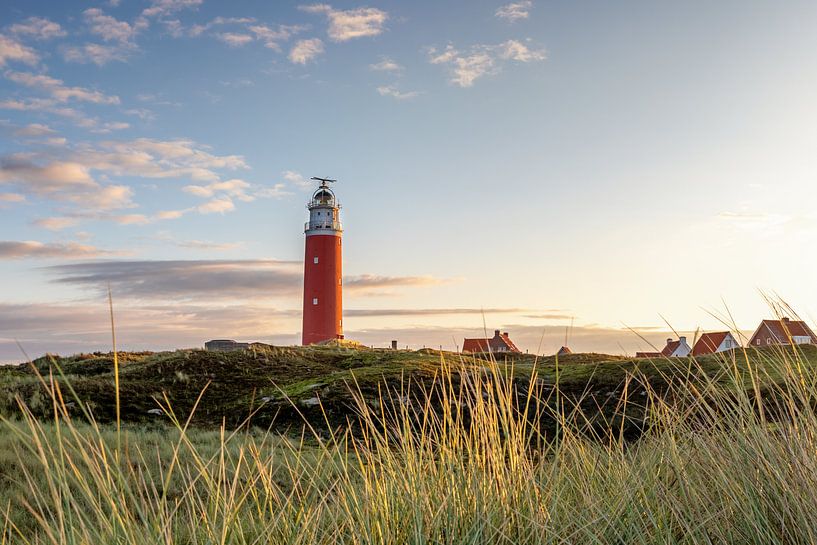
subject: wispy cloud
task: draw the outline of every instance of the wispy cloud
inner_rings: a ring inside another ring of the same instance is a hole
[[[246,45],[254,40],[253,36],[248,34],[231,32],[216,33],[216,37],[221,41],[231,47],[240,47]]]
[[[181,299],[219,300],[229,298],[260,300],[276,297],[300,298],[302,291],[302,261],[250,260],[193,260],[143,261],[124,260],[120,261],[99,261],[52,266],[47,269],[57,283],[73,285],[103,292],[109,282],[119,296],[165,300],[169,298]],[[396,288],[414,288],[443,284],[444,280],[428,276],[383,276],[368,274],[344,278],[344,286],[346,291],[361,296],[389,293]]]
[[[342,42],[357,38],[380,35],[385,29],[385,24],[388,19],[388,12],[375,8],[363,7],[347,10],[337,10],[326,4],[313,4],[299,7],[306,12],[324,14],[329,20],[328,35],[333,41]]]
[[[29,17],[23,22],[14,24],[9,27],[9,32],[15,35],[38,40],[45,40],[67,36],[67,32],[57,23],[41,17]]]
[[[311,61],[316,57],[324,52],[324,46],[322,41],[317,38],[298,40],[290,50],[289,57],[290,61],[296,64],[306,64]]]
[[[129,50],[116,45],[105,45],[92,43],[88,43],[81,46],[68,46],[61,49],[63,57],[67,61],[82,64],[88,64],[92,63],[99,66],[103,66],[114,61],[124,62],[128,59]]]
[[[4,67],[9,62],[19,62],[30,65],[34,65],[39,61],[39,57],[35,50],[10,37],[0,34],[0,67]]]
[[[93,246],[70,242],[45,243],[37,241],[0,241],[0,259],[46,258],[70,259],[85,258],[92,258],[110,254],[111,252],[101,250]]]
[[[392,97],[398,100],[405,100],[414,98],[420,94],[418,91],[400,91],[396,86],[392,85],[388,85],[386,86],[381,86],[377,87],[377,92],[382,96],[387,96]]]
[[[202,4],[204,0],[152,0],[151,5],[142,12],[142,15],[146,17],[154,17],[167,16],[182,10],[187,9],[196,8]]]
[[[495,13],[496,17],[504,19],[510,22],[514,22],[521,19],[528,19],[530,10],[534,3],[530,0],[521,0],[521,1],[509,3],[498,8]]]
[[[448,66],[451,73],[450,81],[461,87],[471,87],[476,80],[484,76],[497,73],[500,69],[502,61],[513,61],[525,63],[544,60],[546,56],[545,51],[532,49],[527,45],[517,40],[510,40],[496,45],[474,45],[464,54],[449,44],[444,50],[440,51],[435,48],[429,48],[429,63]]]
[[[40,90],[59,102],[66,102],[70,100],[100,104],[120,104],[120,97],[107,95],[101,92],[81,87],[72,87],[64,85],[63,81],[44,74],[37,74],[26,72],[5,71],[4,75],[7,79],[21,85]]]
[[[369,69],[374,71],[393,72],[401,72],[404,68],[388,56],[382,56],[380,61],[369,65]]]

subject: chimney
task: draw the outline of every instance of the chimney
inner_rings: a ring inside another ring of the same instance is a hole
[[[495,330],[494,335],[494,337],[499,337],[500,335],[500,330]]]
[[[507,338],[509,337],[509,333],[508,332],[504,332],[503,335],[503,337]]]
[[[686,337],[684,336],[680,336],[679,339],[680,343],[682,344],[686,344]]]
[[[668,343],[666,344],[669,344],[673,342],[673,339],[672,338],[668,338],[666,342]]]
[[[392,340],[391,343],[391,349],[393,350],[397,350],[397,340]]]
[[[785,317],[781,319],[783,320],[781,321],[786,322],[790,322],[790,318],[786,317]]]

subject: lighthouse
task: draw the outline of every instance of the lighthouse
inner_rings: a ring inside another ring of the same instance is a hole
[[[305,225],[305,246],[302,344],[307,345],[324,341],[343,338],[342,307],[342,228],[339,216],[340,206],[329,184],[336,181],[326,178],[311,178],[321,183],[308,204],[309,220]]]

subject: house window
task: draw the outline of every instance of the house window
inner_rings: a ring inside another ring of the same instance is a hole
[[[761,339],[757,339],[756,342],[757,345],[760,345],[761,343]]]
[[[313,298],[312,302],[314,306],[318,304],[318,298]]]
[[[342,320],[343,319],[339,320],[339,327],[342,327]]]
[[[338,285],[342,285],[342,278],[339,278],[338,281]]]
[[[772,341],[772,339],[771,338],[767,338],[767,345],[771,345]]]
[[[320,263],[319,262],[319,259],[316,255],[313,259],[313,263],[316,264]]]

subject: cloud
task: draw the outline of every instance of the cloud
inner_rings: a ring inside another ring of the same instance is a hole
[[[231,47],[240,47],[245,45],[253,40],[253,36],[247,34],[226,32],[216,34],[217,38]]]
[[[84,189],[97,187],[86,166],[75,162],[65,161],[54,161],[45,165],[38,165],[21,156],[9,156],[0,159],[0,183],[13,183],[25,188],[27,192],[40,195],[57,192],[68,189]]]
[[[41,17],[30,17],[23,22],[15,24],[9,27],[9,32],[19,36],[23,36],[37,40],[44,40],[66,36],[67,32],[57,23]]]
[[[476,80],[484,76],[495,72],[495,60],[488,52],[484,51],[477,52],[467,55],[462,55],[449,44],[443,53],[437,55],[434,51],[430,60],[431,64],[448,64],[452,65],[452,71],[451,82],[463,87],[471,87]]]
[[[100,132],[110,132],[113,128],[112,124],[108,123],[100,124],[100,121],[96,118],[89,117],[76,109],[64,106],[59,102],[52,98],[29,98],[24,100],[9,99],[0,101],[0,109],[5,109],[19,111],[40,111],[50,113],[70,120],[76,124],[76,126],[93,131]]]
[[[416,91],[401,92],[396,86],[388,85],[390,86],[381,86],[377,87],[377,92],[382,96],[389,96],[394,98],[398,100],[405,100],[414,98],[420,94]]]
[[[443,51],[439,51],[435,48],[429,48],[429,63],[448,66],[451,73],[450,82],[462,87],[471,87],[476,80],[484,76],[499,72],[501,61],[531,62],[544,60],[546,56],[544,51],[530,49],[527,45],[517,40],[510,40],[496,45],[476,45],[471,47],[468,53],[462,53],[449,44]]]
[[[286,181],[300,189],[312,189],[315,185],[313,181],[305,179],[303,175],[294,171],[288,170],[282,172],[282,176]]]
[[[33,65],[37,63],[39,58],[36,52],[29,47],[22,44],[13,38],[0,34],[0,67],[5,66],[9,61],[20,62],[26,64]]]
[[[36,241],[0,241],[0,259],[46,258],[74,259],[81,258],[90,258],[97,257],[110,253],[91,246],[72,242],[64,243],[44,243]]]
[[[32,225],[53,231],[58,231],[75,226],[80,223],[81,219],[73,217],[50,217],[48,218],[43,218],[32,221]]]
[[[383,56],[379,62],[375,63],[369,65],[369,69],[375,71],[395,72],[399,72],[403,70],[403,67],[390,58],[385,56]]]
[[[174,261],[100,261],[89,263],[78,263],[49,267],[48,271],[57,277],[53,280],[60,284],[76,286],[103,292],[109,283],[119,296],[161,300],[197,297],[209,300],[230,299],[239,297],[249,299],[262,299],[282,295],[297,298],[301,297],[302,264],[298,262],[263,260],[178,260]]]
[[[66,102],[71,100],[101,104],[120,104],[120,97],[106,95],[101,92],[80,87],[73,87],[65,86],[63,81],[43,74],[36,74],[25,72],[6,71],[4,75],[7,79],[21,85],[28,87],[37,89],[49,95],[55,100],[59,102]]]
[[[227,197],[218,197],[220,198],[215,198],[202,205],[195,207],[197,211],[202,214],[220,213],[221,214],[234,210],[235,206],[231,198]]]
[[[46,269],[56,283],[94,290],[100,293],[106,290],[109,283],[120,297],[163,300],[172,299],[191,299],[208,300],[241,299],[259,301],[273,297],[286,297],[299,300],[302,294],[303,263],[298,261],[256,260],[186,260],[152,261],[118,260],[114,261],[99,261],[52,266]],[[373,295],[396,288],[437,285],[445,282],[429,276],[401,277],[390,277],[374,275],[361,275],[344,278],[344,291],[359,295]]]
[[[336,10],[326,4],[314,4],[299,7],[301,10],[311,13],[321,13],[326,15],[329,20],[328,36],[334,41],[342,42],[357,38],[380,35],[383,31],[385,23],[388,19],[388,12],[375,8],[364,7],[347,10]]]
[[[104,41],[111,42],[117,42],[122,45],[133,46],[133,41],[140,29],[145,28],[147,22],[143,19],[139,20],[133,25],[125,21],[121,21],[111,16],[104,14],[99,8],[91,8],[83,11],[83,16],[89,27],[91,33],[100,36]]]
[[[98,66],[103,66],[113,61],[126,62],[130,50],[114,45],[105,45],[92,43],[88,43],[81,46],[72,46],[64,47],[61,51],[64,59],[69,62],[73,62],[81,64],[87,64],[92,63]]]
[[[255,191],[254,196],[261,198],[281,198],[285,196],[292,195],[292,192],[286,190],[286,185],[282,183],[278,183],[268,187],[263,187]]]
[[[16,193],[0,193],[0,203],[13,203],[24,202],[26,199],[25,195],[20,194]]]
[[[180,247],[201,250],[211,250],[226,251],[238,249],[244,246],[244,243],[240,242],[224,243],[220,243],[208,241],[194,240],[188,240],[186,241],[176,241],[175,245]]]
[[[202,4],[204,0],[152,0],[150,7],[146,8],[142,13],[143,16],[148,17],[166,16],[185,9],[196,8]]]
[[[76,223],[85,219],[107,220],[127,225],[142,224],[165,219],[174,219],[192,211],[206,214],[227,212],[236,208],[233,199],[248,202],[259,196],[276,196],[266,187],[256,187],[236,177],[222,181],[220,175],[222,171],[248,168],[242,157],[214,155],[191,140],[163,140],[141,139],[121,141],[114,140],[80,144],[63,149],[10,155],[0,158],[0,183],[14,186],[23,195],[33,195],[72,205],[69,209],[60,211],[58,220],[35,224],[50,229],[63,228]],[[185,187],[186,191],[211,200],[201,205],[182,210],[163,211],[149,217],[142,214],[114,215],[112,211],[135,207],[132,188],[128,185],[103,183],[111,177],[123,176],[152,179],[181,179],[199,182]],[[277,194],[284,194],[281,187]]]
[[[264,42],[265,47],[278,51],[280,51],[280,43],[287,41],[293,36],[307,29],[307,27],[300,25],[279,25],[273,29],[265,25],[252,25],[247,28],[255,34],[258,39]]]
[[[348,276],[343,279],[343,284],[345,292],[357,293],[360,295],[393,295],[393,288],[418,287],[435,286],[447,283],[449,281],[428,275],[424,276],[385,276],[370,274],[362,274],[364,275]]]
[[[13,135],[20,137],[27,137],[34,138],[48,136],[55,134],[57,132],[46,125],[35,123],[26,126],[18,128],[13,131]]]
[[[545,52],[532,50],[522,43],[516,40],[509,40],[499,45],[499,54],[501,58],[521,62],[527,62],[543,60],[546,58]]]
[[[509,3],[498,8],[495,13],[496,17],[504,19],[510,22],[514,22],[521,19],[527,19],[529,16],[529,11],[532,7],[533,3],[531,0],[521,0],[521,1]]]
[[[205,198],[210,198],[218,194],[222,194],[229,197],[234,197],[245,202],[253,201],[255,198],[246,192],[251,188],[250,184],[243,180],[237,179],[231,179],[221,182],[215,182],[205,186],[195,185],[188,185],[183,188],[184,191],[197,196]]]
[[[290,51],[289,56],[290,62],[297,64],[306,64],[324,52],[324,46],[322,41],[317,38],[298,40]]]
[[[523,309],[511,308],[488,308],[484,309],[474,308],[426,308],[422,309],[404,308],[392,308],[390,309],[348,309],[344,310],[344,315],[350,317],[392,317],[425,316],[460,315],[487,315],[511,313],[519,313]]]

